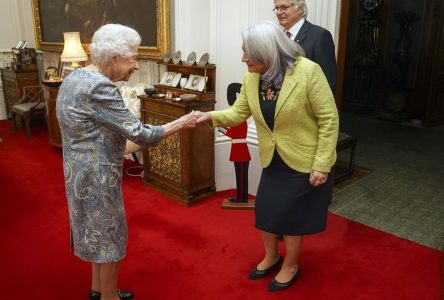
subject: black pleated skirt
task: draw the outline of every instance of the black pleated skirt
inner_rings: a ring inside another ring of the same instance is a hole
[[[256,228],[271,233],[285,235],[303,235],[317,233],[325,230],[327,221],[328,208],[332,195],[332,180],[329,175],[327,182],[317,187],[311,186],[309,180],[310,174],[298,172],[292,169],[285,164],[276,151],[271,163],[268,167],[263,169],[256,197],[255,206]]]

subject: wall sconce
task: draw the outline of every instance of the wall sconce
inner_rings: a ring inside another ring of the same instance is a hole
[[[71,67],[77,68],[80,67],[79,61],[87,61],[88,57],[83,48],[80,39],[80,32],[64,32],[64,47],[63,51],[61,55],[61,62],[72,62]]]

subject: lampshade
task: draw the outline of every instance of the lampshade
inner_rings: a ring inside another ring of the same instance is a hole
[[[89,59],[83,48],[80,39],[80,32],[64,32],[64,47],[63,51],[61,55],[61,62],[72,62],[71,67],[79,67],[79,61],[85,61]]]

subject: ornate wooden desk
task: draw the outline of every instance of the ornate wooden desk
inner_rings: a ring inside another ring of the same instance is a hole
[[[195,128],[177,132],[165,139],[155,147],[145,147],[143,151],[144,169],[143,181],[147,185],[161,191],[176,200],[188,206],[197,202],[215,191],[214,167],[214,131],[205,124],[201,124]],[[185,103],[146,96],[139,96],[141,100],[141,118],[143,123],[155,125],[161,125],[172,121],[194,110],[207,111],[213,111],[215,101]]]

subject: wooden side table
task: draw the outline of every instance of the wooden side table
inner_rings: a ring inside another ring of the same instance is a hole
[[[46,117],[50,144],[57,147],[62,147],[62,141],[60,129],[56,115],[56,103],[59,87],[57,86],[49,86],[43,82],[43,87],[44,95],[46,102]]]

